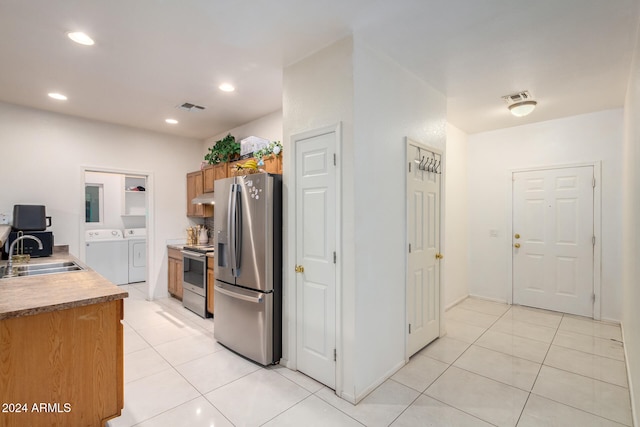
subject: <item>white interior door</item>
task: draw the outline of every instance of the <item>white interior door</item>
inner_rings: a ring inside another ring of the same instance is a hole
[[[441,154],[408,139],[407,150],[407,158],[409,162],[407,181],[407,205],[408,221],[407,225],[408,251],[407,301],[408,323],[408,356],[412,355],[438,337],[440,329],[440,250],[440,204],[441,182],[442,161]]]
[[[578,167],[519,172],[513,174],[513,287],[514,303],[568,313],[589,316],[593,316],[594,288],[593,272],[594,252],[594,173],[593,166]]]
[[[297,369],[335,390],[336,374],[335,350],[336,346],[336,177],[335,154],[337,133],[335,131],[296,141],[296,258],[297,351]]]

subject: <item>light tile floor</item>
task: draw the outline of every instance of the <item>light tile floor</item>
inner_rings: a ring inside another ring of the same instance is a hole
[[[448,335],[440,338],[411,358],[410,362],[356,406],[338,398],[330,389],[303,375],[280,366],[263,368],[236,355],[217,343],[213,336],[214,321],[203,319],[184,309],[179,301],[168,297],[151,302],[144,299],[143,285],[125,286],[131,295],[125,302],[125,406],[122,416],[109,422],[110,427],[134,426],[161,427],[190,426],[484,426],[632,426],[629,393],[619,326],[570,315],[468,298],[445,314]]]

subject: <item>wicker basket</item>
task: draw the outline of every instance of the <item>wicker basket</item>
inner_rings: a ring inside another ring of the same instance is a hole
[[[240,168],[235,167],[237,168],[232,168],[231,174],[232,172],[233,176],[242,176],[252,174],[259,173],[263,172],[259,169],[252,169],[246,168],[248,169]]]

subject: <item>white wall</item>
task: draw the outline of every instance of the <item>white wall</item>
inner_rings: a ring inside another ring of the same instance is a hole
[[[355,229],[356,357],[357,363],[356,396],[366,392],[404,363],[407,324],[406,311],[406,261],[407,255],[406,222],[406,137],[444,151],[446,136],[446,98],[393,61],[360,42],[356,34],[354,48],[354,159],[355,188],[352,196],[355,201]]]
[[[255,136],[274,141],[283,141],[283,135],[282,110],[278,110],[265,116],[224,132],[218,134],[208,138],[203,143],[203,156],[208,153],[208,148],[214,145],[215,142],[225,137],[229,133],[235,137],[237,142],[249,136]]]
[[[637,35],[636,48],[632,64],[626,97],[624,116],[623,177],[623,245],[622,255],[623,263],[622,286],[623,295],[622,314],[622,323],[628,372],[629,377],[634,421],[634,425],[638,425],[638,410],[640,406],[640,393],[638,389],[640,385],[640,311],[637,306],[640,299],[640,289],[638,275],[640,271],[640,227],[638,215],[640,214],[640,174],[635,171],[640,165],[640,104],[640,35]]]
[[[0,201],[0,212],[11,212],[14,204],[43,204],[47,206],[47,214],[53,217],[53,230],[56,244],[69,244],[71,254],[78,255],[84,212],[83,208],[84,190],[81,183],[83,166],[147,172],[153,176],[154,211],[155,221],[154,247],[149,249],[154,255],[150,263],[153,267],[148,280],[156,296],[167,294],[166,239],[184,238],[184,230],[188,225],[186,215],[186,172],[199,169],[203,141],[177,137],[6,104],[0,102],[0,181],[3,185]]]
[[[510,282],[507,274],[508,262],[511,256],[511,237],[507,228],[507,219],[511,209],[508,205],[508,170],[550,165],[562,165],[586,162],[602,161],[602,269],[602,305],[601,314],[603,319],[620,320],[622,299],[621,277],[622,211],[622,162],[623,116],[622,110],[616,109],[471,135],[468,139],[469,242],[469,290],[471,294],[503,301],[507,300],[507,287]],[[490,237],[490,230],[498,230],[498,237]]]
[[[447,124],[446,135],[445,178],[445,203],[444,226],[444,239],[443,252],[445,256],[442,262],[443,268],[444,299],[445,307],[450,307],[469,295],[468,283],[469,244],[468,185],[467,134],[450,124]]]
[[[285,69],[283,114],[285,142],[296,133],[342,123],[342,150],[339,156],[342,174],[341,200],[342,246],[338,251],[342,265],[341,315],[342,323],[337,326],[342,334],[339,356],[342,376],[342,398],[357,402],[405,363],[406,312],[405,286],[406,274],[406,248],[405,155],[406,137],[445,150],[446,102],[444,97],[391,60],[367,47],[357,36],[341,41]],[[294,186],[293,176],[285,177],[285,185]],[[288,300],[290,312],[295,309],[295,301]],[[291,159],[285,159],[285,165],[292,165]]]
[[[342,123],[342,138],[343,150],[340,154],[343,172],[342,217],[342,228],[343,246],[337,250],[341,253],[341,263],[344,267],[340,279],[343,283],[342,296],[344,306],[342,331],[343,341],[337,345],[341,349],[340,362],[345,393],[354,396],[356,363],[354,351],[355,333],[354,309],[355,303],[354,281],[354,205],[352,196],[354,183],[353,164],[353,88],[352,39],[347,38],[286,68],[283,75],[283,145],[287,145],[295,134]],[[283,359],[295,360],[295,278],[290,274],[295,261],[293,234],[288,232],[293,223],[295,208],[289,200],[289,195],[295,185],[293,174],[287,174],[286,171],[295,171],[294,159],[285,153],[283,160],[285,194],[284,198],[285,214],[285,268],[283,330]]]

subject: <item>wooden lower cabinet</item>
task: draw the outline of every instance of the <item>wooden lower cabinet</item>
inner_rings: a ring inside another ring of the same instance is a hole
[[[181,300],[183,297],[183,286],[182,282],[183,270],[183,258],[180,250],[172,248],[168,248],[168,290],[171,295]]]
[[[3,427],[42,426],[103,426],[108,419],[120,416],[124,403],[123,354],[123,299],[2,320],[0,322],[0,402],[7,407],[0,414],[0,423]]]
[[[208,258],[207,279],[207,311],[212,314],[214,314],[214,287],[215,281],[213,263],[214,265],[214,260],[213,256]]]

